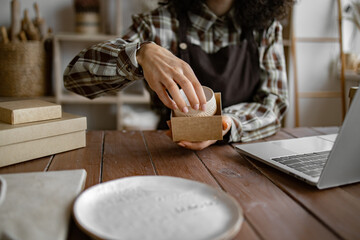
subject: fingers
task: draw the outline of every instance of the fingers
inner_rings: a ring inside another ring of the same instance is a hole
[[[191,107],[197,110],[206,104],[206,99],[201,85],[190,66],[184,61],[174,55],[166,49],[155,44],[146,44],[141,47],[137,53],[137,58],[138,62],[142,67],[144,74],[144,76],[149,85],[157,94],[162,102],[168,107],[175,110],[177,108],[186,113],[188,109],[178,87],[182,88],[189,101]]]
[[[186,68],[185,66],[184,74],[190,81],[192,84],[192,88],[195,92],[195,96],[197,96],[197,99],[192,99],[192,102],[193,100],[195,104],[199,104],[201,110],[205,111],[206,102],[206,98],[202,87],[200,83],[196,77],[193,71],[189,65],[188,64]],[[190,91],[184,87],[182,86],[183,89],[190,102],[189,96],[189,94],[191,98],[191,89]],[[192,105],[195,110],[199,110],[197,109],[195,109],[193,103]]]
[[[171,109],[176,109],[178,108],[176,103],[172,100],[166,91],[164,87],[161,86],[161,87],[154,89],[153,89],[157,94],[159,98],[164,104],[167,107]]]
[[[186,80],[182,80],[179,84],[184,92],[188,100],[190,105],[193,109],[198,110],[200,105],[199,104],[199,100],[194,88],[190,81],[183,76],[181,78],[185,79]]]
[[[173,100],[175,102],[177,106],[182,112],[187,113],[188,111],[188,109],[184,99],[183,98],[177,85],[174,81],[170,82],[166,82],[164,86],[167,89]]]
[[[197,111],[200,107],[200,102],[199,97],[197,91],[202,95],[204,95],[202,87],[189,65],[181,60],[180,65],[181,66],[175,67],[170,71],[172,71],[171,75],[173,81],[168,81],[165,83],[165,87],[168,91],[180,110],[187,114],[188,110],[188,107],[185,102],[178,86],[183,90],[188,100],[191,107]],[[195,89],[201,89],[199,90],[196,91]],[[201,99],[206,97],[204,96]],[[184,74],[187,73],[187,75]]]
[[[171,130],[167,130],[166,132],[165,130],[165,134],[170,138],[172,138],[172,134]]]
[[[203,88],[202,87],[200,84],[197,84],[194,86],[195,90],[195,91],[199,99],[199,102],[200,108],[203,112],[204,111],[206,110],[206,99]]]
[[[231,118],[228,116],[224,115],[222,118],[222,122],[223,130],[226,130],[231,127],[232,121],[231,123]]]
[[[184,147],[191,150],[195,150],[197,151],[202,150],[211,145],[215,143],[217,141],[215,140],[207,140],[209,141],[196,142],[180,141],[178,144],[179,146]]]
[[[230,117],[225,115],[222,118],[222,126],[223,130],[222,132],[223,136],[229,131],[232,125],[232,121]]]

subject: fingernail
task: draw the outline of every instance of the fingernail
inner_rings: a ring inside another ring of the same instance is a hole
[[[198,110],[199,108],[199,104],[195,104],[193,108],[194,110]]]
[[[184,144],[180,142],[181,143],[178,143],[179,146],[184,147],[185,147],[185,144]]]
[[[186,106],[181,110],[185,113],[188,113],[188,108]]]
[[[204,104],[201,105],[201,110],[204,111],[206,110],[206,105]]]
[[[178,107],[176,103],[174,102],[172,103],[173,109],[178,109]]]

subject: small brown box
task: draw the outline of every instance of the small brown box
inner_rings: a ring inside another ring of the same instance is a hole
[[[222,131],[222,112],[221,97],[221,93],[215,93],[217,108],[215,115],[211,116],[201,117],[175,117],[173,111],[171,114],[171,123],[172,137],[175,142],[183,140],[188,141],[194,141],[219,140],[223,140]]]
[[[11,124],[20,124],[41,121],[53,119],[57,119],[62,117],[62,110],[61,105],[41,100],[34,99],[32,100],[23,100],[4,102],[0,102],[0,121],[5,122]]]

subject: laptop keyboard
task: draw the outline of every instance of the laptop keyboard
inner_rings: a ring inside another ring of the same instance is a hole
[[[330,152],[331,151],[325,151],[323,152],[318,152],[306,154],[293,155],[289,156],[285,156],[276,158],[271,159],[303,173],[312,177],[319,177],[325,164],[327,159]]]

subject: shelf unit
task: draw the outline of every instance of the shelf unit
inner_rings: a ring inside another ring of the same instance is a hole
[[[56,101],[55,102],[55,97],[51,96],[47,96],[31,97],[2,97],[4,96],[0,97],[0,102],[14,101],[27,100],[32,99],[36,99],[44,101],[52,102],[55,103]]]
[[[294,105],[295,127],[311,124],[324,124],[322,122],[340,121],[337,123],[340,124],[346,112],[346,107],[347,95],[345,89],[345,79],[349,74],[340,72],[340,66],[337,72],[338,63],[337,62],[338,57],[330,55],[330,51],[339,51],[341,56],[341,24],[338,20],[340,7],[337,5],[336,0],[329,2],[325,1],[315,2],[308,0],[297,3],[294,8],[296,10],[294,15],[299,16],[306,13],[308,17],[304,24],[303,18],[297,17],[293,20],[298,29],[292,36],[294,52],[292,59],[294,62]],[[337,107],[329,111],[325,110],[326,103]],[[327,62],[321,57],[324,56],[330,56],[327,60]],[[313,11],[322,5],[321,11]],[[320,54],[325,49],[327,49],[326,55]],[[311,49],[317,49],[313,52],[306,52]],[[319,31],[310,31],[307,29],[316,29]],[[311,22],[319,22],[310,26]],[[313,75],[313,83],[309,80]],[[317,112],[312,112],[312,109],[317,109]],[[315,63],[311,67],[309,62]],[[323,81],[321,86],[318,81]],[[306,31],[304,26],[307,24]],[[312,108],[308,109],[311,104]],[[314,88],[310,87],[314,84]],[[335,126],[335,123],[330,124]],[[294,53],[297,51],[298,55]],[[315,67],[320,66],[320,68]]]
[[[148,93],[144,87],[140,93],[128,93],[125,91],[120,91],[115,95],[108,96],[104,96],[91,100],[76,94],[70,92],[66,90],[63,86],[63,75],[61,63],[62,59],[62,55],[61,42],[71,42],[96,43],[105,41],[116,37],[112,35],[105,35],[101,34],[97,35],[89,35],[70,33],[60,33],[53,36],[53,58],[54,82],[55,102],[61,104],[115,104],[117,107],[117,129],[119,130],[123,128],[123,125],[121,113],[122,106],[125,104],[148,104],[150,101],[150,97]]]
[[[352,91],[352,87],[356,86],[356,87],[360,86],[360,73],[355,72],[355,70],[351,70],[346,67],[346,64],[343,39],[344,30],[343,29],[343,22],[345,18],[343,16],[343,10],[345,6],[342,2],[347,2],[342,0],[337,0],[338,14],[339,39],[340,49],[340,57],[339,61],[340,65],[339,72],[339,78],[341,82],[342,97],[343,117],[344,120],[346,113],[348,109],[347,106],[349,106],[350,102],[349,96],[351,91]]]

